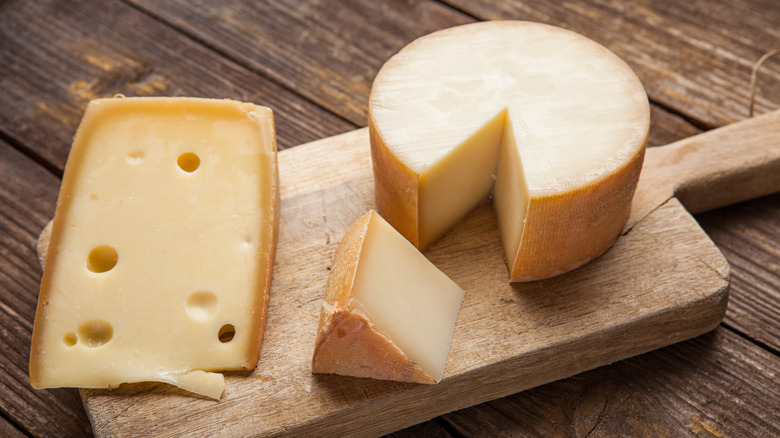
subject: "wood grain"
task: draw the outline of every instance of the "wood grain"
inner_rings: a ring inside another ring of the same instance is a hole
[[[158,15],[152,10],[135,11],[118,1],[36,2],[0,1],[0,137],[56,172],[58,164],[41,157],[64,157],[85,102],[71,95],[70,84],[82,80],[109,96],[113,82],[122,90],[142,90],[145,81],[122,80],[133,75],[131,66],[114,76],[87,61],[90,52],[148,62],[154,72],[170,80],[169,88],[191,93],[226,90],[264,90],[262,96],[291,106],[313,136],[301,139],[296,125],[279,133],[290,145],[342,131],[361,122],[368,74],[351,74],[351,63],[372,55],[341,45],[339,39],[390,54],[417,34],[408,28],[427,25],[418,11],[446,9],[438,6],[367,1],[356,15],[337,4],[333,13],[322,10],[332,6],[308,2],[292,13],[265,17],[236,15],[226,22],[217,16],[209,39],[189,22],[190,9],[198,9],[192,22],[210,24],[198,16],[229,2],[194,2]],[[777,268],[778,195],[696,216],[732,264],[732,285],[726,323],[748,338],[732,343],[708,342],[706,336],[632,359],[630,368],[623,362],[496,401],[502,406],[482,405],[415,426],[393,436],[535,436],[584,434],[599,421],[624,425],[638,436],[671,430],[670,435],[778,435],[777,431],[754,418],[773,414],[771,406],[780,404],[776,377],[780,272]],[[777,47],[777,4],[770,1],[691,0],[684,5],[666,0],[626,3],[603,0],[580,2],[467,2],[477,8],[506,8],[507,17],[542,20],[565,26],[572,23],[603,43],[614,44],[631,57],[632,66],[641,65],[643,79],[652,81],[651,96],[659,104],[652,107],[651,145],[667,144],[698,132],[698,127],[721,125],[724,111],[732,121],[742,117],[749,67],[766,50]],[[30,348],[24,334],[34,315],[18,311],[21,302],[37,295],[37,272],[16,272],[35,265],[31,239],[53,210],[36,213],[39,201],[56,197],[57,180],[27,157],[0,155],[0,189],[26,194],[24,186],[54,180],[52,187],[12,204],[0,197],[0,224],[5,232],[22,234],[0,238],[0,312],[13,307],[15,324],[0,322],[1,334],[12,352]],[[26,385],[26,370],[14,361],[27,361],[22,353],[6,355],[0,352],[0,415],[29,436],[86,436],[92,434],[75,390],[31,391]],[[332,56],[318,67],[324,76],[349,82],[329,85],[342,94],[337,104],[330,102],[330,93],[304,94],[294,79],[281,84],[266,74],[249,72],[269,63],[286,63],[293,77],[301,79],[300,67],[314,51],[328,52],[334,44],[351,58]],[[246,47],[227,53],[219,41],[241,39],[231,34],[277,19],[287,41],[285,50],[259,49],[252,45],[274,45],[279,41],[246,41]],[[779,58],[767,63],[759,79],[759,113],[777,107]],[[331,124],[309,109],[338,108],[332,116],[342,123],[351,111],[353,122],[328,132]],[[359,41],[368,33],[354,32],[356,16],[366,21],[373,42]],[[319,32],[331,34],[326,45],[311,36]],[[665,395],[672,391],[676,397],[658,396],[657,382],[663,382]],[[692,413],[689,419],[669,413],[673,408]],[[610,399],[604,391],[627,384]],[[731,40],[724,51],[716,43],[735,38],[739,51]],[[488,407],[493,425],[481,420]],[[687,89],[696,89],[695,100],[687,99]],[[239,433],[223,422],[224,433]],[[698,366],[679,366],[695,359]],[[592,435],[610,435],[596,428]],[[0,435],[7,436],[1,419]],[[169,75],[168,61],[177,75]],[[256,80],[278,85],[257,85]],[[760,384],[750,385],[752,375]],[[720,71],[723,60],[730,66]],[[329,22],[318,19],[326,14]]]
[[[24,432],[36,435],[69,436],[82,436],[91,432],[78,391],[71,389],[60,389],[52,391],[35,391],[29,386],[28,365],[33,320],[41,274],[34,252],[35,244],[39,230],[53,213],[60,180],[4,142],[0,141],[0,206],[0,321],[0,357],[4,358],[0,372],[0,411],[15,423],[26,426]]]
[[[598,0],[587,2],[526,2],[518,0],[497,2],[488,0],[447,0],[450,4],[479,19],[518,19],[544,22],[574,30],[603,44],[628,62],[636,71],[645,86],[652,101],[686,116],[700,125],[712,128],[748,118],[750,74],[752,67],[762,54],[777,48],[780,40],[780,5],[772,0],[724,0],[679,2],[671,0],[625,2],[621,0]],[[780,107],[780,61],[774,59],[762,68],[756,105],[757,115]]]
[[[3,91],[0,95],[0,127],[6,135],[18,140],[26,150],[61,173],[69,150],[73,133],[89,100],[121,93],[132,97],[153,95],[228,98],[265,105],[274,108],[280,149],[353,129],[355,126],[301,98],[295,93],[232,61],[119,1],[104,2],[92,0],[65,3],[46,0],[36,2],[10,1],[0,5],[0,63],[2,69]]]
[[[435,420],[425,422],[415,425],[403,430],[386,435],[385,438],[451,438],[454,436],[449,433],[448,429]]]
[[[245,2],[225,3],[215,6],[182,0],[163,2],[143,0],[132,0],[135,4],[186,33],[297,92],[359,126],[367,124],[367,105],[371,84],[377,71],[389,57],[413,39],[442,28],[474,20],[435,1],[399,1],[374,3],[357,0],[331,2],[313,1],[291,2]],[[292,52],[301,56],[288,56]]]
[[[7,422],[3,419],[0,419],[0,436],[8,438],[21,438],[26,436],[11,423]]]
[[[447,415],[443,417],[455,433],[471,437],[520,436],[583,436],[604,437],[627,436],[704,436],[727,437],[780,435],[780,425],[775,408],[780,397],[777,377],[780,373],[780,364],[773,355],[759,348],[725,328],[720,327],[714,331],[692,340],[643,355],[567,379]],[[701,374],[709,376],[704,380],[695,379]]]
[[[733,268],[731,293],[726,319],[728,325],[756,341],[772,348],[775,352],[780,351],[780,306],[780,261],[780,195],[774,195],[765,198],[698,215],[697,219],[705,230],[718,245]]]
[[[701,133],[701,130],[688,122],[681,117],[664,110],[657,106],[651,103],[650,107],[651,113],[651,125],[647,143],[648,147],[660,146],[669,144],[692,136]]]
[[[313,1],[300,2],[295,5],[276,2],[245,4],[229,4],[208,8],[186,1],[162,2],[134,0],[134,4],[197,39],[205,41],[242,63],[297,90],[301,94],[359,126],[366,126],[368,95],[376,72],[389,57],[416,38],[439,29],[475,21],[472,17],[435,2],[383,2],[377,5],[359,1],[329,3]],[[696,134],[699,130],[683,119],[653,105],[649,145],[662,145]],[[286,56],[290,51],[305,54],[299,57]],[[285,26],[279,24],[278,16],[284,17]],[[348,27],[333,24],[348,22]]]
[[[698,335],[717,326],[726,309],[728,266],[720,253],[674,198],[639,223],[600,259],[572,273],[541,282],[509,285],[491,205],[484,204],[427,253],[427,257],[468,292],[459,317],[444,381],[434,386],[310,374],[310,361],[329,264],[340,237],[357,218],[374,205],[367,135],[364,129],[279,153],[282,201],[280,233],[266,336],[258,369],[250,374],[228,374],[225,396],[219,403],[190,397],[175,388],[152,384],[126,385],[114,391],[85,390],[86,404],[98,436],[132,435],[143,432],[165,437],[190,433],[222,433],[222,424],[230,424],[241,434],[309,434],[352,433],[374,436],[414,424],[447,412],[520,391]],[[334,144],[340,144],[339,154],[332,153]]]
[[[774,193],[780,191],[780,109],[766,114],[682,140],[661,148],[655,148],[646,156],[645,164],[625,229],[629,229],[649,212],[674,195],[693,213],[701,212]]]

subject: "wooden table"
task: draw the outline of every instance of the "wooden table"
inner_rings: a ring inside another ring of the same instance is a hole
[[[129,96],[180,95],[240,99],[269,106],[275,109],[280,150],[365,126],[368,95],[374,75],[386,59],[412,39],[441,28],[479,20],[520,19],[545,22],[578,31],[615,51],[635,69],[648,91],[652,105],[651,145],[664,144],[748,117],[750,70],[761,55],[780,46],[780,4],[772,0],[740,0],[531,2],[509,1],[267,2],[116,0],[40,1],[0,0],[0,401],[0,436],[86,436],[92,432],[77,389],[31,390],[28,379],[29,346],[41,272],[33,248],[39,232],[53,214],[57,192],[73,134],[88,100],[122,93]],[[732,266],[730,302],[723,324],[703,336],[557,382],[448,414],[399,432],[395,436],[655,436],[780,436],[780,195],[774,195],[696,216]],[[757,114],[780,107],[780,58],[766,62],[758,77]]]

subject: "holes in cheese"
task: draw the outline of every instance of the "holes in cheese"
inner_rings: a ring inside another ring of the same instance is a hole
[[[118,261],[118,254],[115,248],[107,245],[102,245],[96,247],[89,252],[87,259],[87,269],[95,273],[104,273],[114,268]]]
[[[492,192],[501,238],[512,281],[537,280],[569,271],[600,255],[614,242],[626,220],[642,164],[649,123],[649,103],[640,81],[625,63],[602,46],[576,33],[538,23],[502,21],[478,23],[442,30],[416,40],[389,59],[375,78],[369,102],[369,125],[378,212],[422,251],[430,246]]]
[[[127,159],[128,163],[133,164],[137,164],[144,160],[145,153],[141,150],[134,150],[127,155]]]
[[[75,333],[69,332],[68,331],[63,338],[63,344],[66,346],[70,347],[75,346],[78,341],[78,338]]]
[[[370,211],[355,223],[340,242],[330,274],[312,361],[312,372],[422,383],[436,383],[442,378],[451,343],[456,319],[464,296],[463,290],[436,267],[374,211]]]
[[[180,155],[177,159],[177,164],[180,169],[188,173],[191,173],[198,169],[200,165],[200,160],[199,156],[191,152],[187,152]]]
[[[220,342],[225,343],[232,341],[236,334],[235,327],[231,324],[224,324],[220,329],[218,334],[218,338]]]
[[[34,388],[68,387],[109,388],[125,383],[148,381],[166,382],[209,397],[219,398],[224,390],[224,376],[213,371],[253,369],[257,364],[264,328],[278,224],[278,182],[273,115],[269,109],[246,103],[224,100],[181,98],[116,98],[91,101],[77,132],[66,167],[50,238],[34,328],[30,362],[30,381]],[[196,172],[199,178],[182,177],[183,172]]]
[[[78,338],[86,347],[94,348],[102,346],[110,341],[113,337],[113,328],[110,323],[100,319],[93,319],[78,326]]]
[[[198,320],[207,320],[215,314],[218,302],[218,298],[215,293],[208,291],[198,291],[189,296],[185,304],[186,311],[187,311],[191,318]]]

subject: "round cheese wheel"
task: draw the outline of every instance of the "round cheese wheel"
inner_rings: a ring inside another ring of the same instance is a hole
[[[419,249],[426,250],[491,193],[511,281],[528,281],[546,278],[572,270],[605,252],[617,238],[629,213],[631,201],[641,169],[649,125],[649,105],[644,88],[632,69],[608,49],[574,32],[543,24],[517,21],[495,21],[470,24],[442,30],[417,39],[388,60],[375,79],[369,101],[369,124],[377,206],[380,214]]]

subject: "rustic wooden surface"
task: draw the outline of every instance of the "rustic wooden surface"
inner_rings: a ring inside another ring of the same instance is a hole
[[[34,252],[35,237],[51,215],[71,137],[88,99],[122,93],[129,95],[189,95],[249,100],[276,108],[280,145],[288,147],[363,126],[371,80],[384,59],[415,37],[452,24],[488,19],[529,19],[567,27],[595,39],[624,57],[642,78],[653,104],[650,144],[664,144],[747,117],[750,68],[762,54],[780,46],[780,6],[772,0],[713,0],[624,2],[620,0],[591,0],[580,2],[437,2],[433,1],[257,3],[210,2],[38,1],[7,0],[0,2],[0,350],[0,436],[84,436],[92,432],[76,390],[31,391],[26,377],[30,335],[40,274]],[[780,195],[773,195],[696,216],[730,263],[732,284],[725,321],[712,333],[577,376],[443,416],[394,434],[400,436],[486,436],[613,435],[778,436],[780,328]],[[758,80],[757,113],[780,107],[780,60],[775,58],[765,63]]]
[[[656,207],[673,196],[679,199],[691,213],[698,213],[773,194],[780,191],[780,109],[768,113],[692,136],[663,147],[650,148],[646,155],[629,217],[624,227],[624,232],[630,229]]]
[[[728,263],[676,199],[667,200],[643,218],[602,257],[575,272],[549,280],[525,284],[509,284],[492,207],[486,202],[426,253],[429,259],[467,292],[458,317],[444,379],[436,385],[417,385],[311,374],[310,362],[329,268],[338,243],[351,224],[375,205],[367,131],[363,129],[306,144],[279,154],[281,205],[280,233],[266,336],[258,368],[252,373],[227,376],[225,396],[217,403],[159,385],[129,385],[118,390],[86,390],[83,394],[96,437],[151,435],[158,436],[219,435],[227,423],[240,435],[273,435],[283,433],[332,436],[358,434],[376,436],[418,423],[439,415],[546,383],[708,332],[722,320],[727,301]],[[661,163],[654,158],[675,145],[648,151],[648,163]],[[636,193],[637,199],[646,199],[653,189],[647,186]],[[644,167],[647,174],[660,174],[666,167]],[[40,247],[46,247],[49,234],[43,233]],[[746,184],[741,192],[749,195],[752,184]]]

